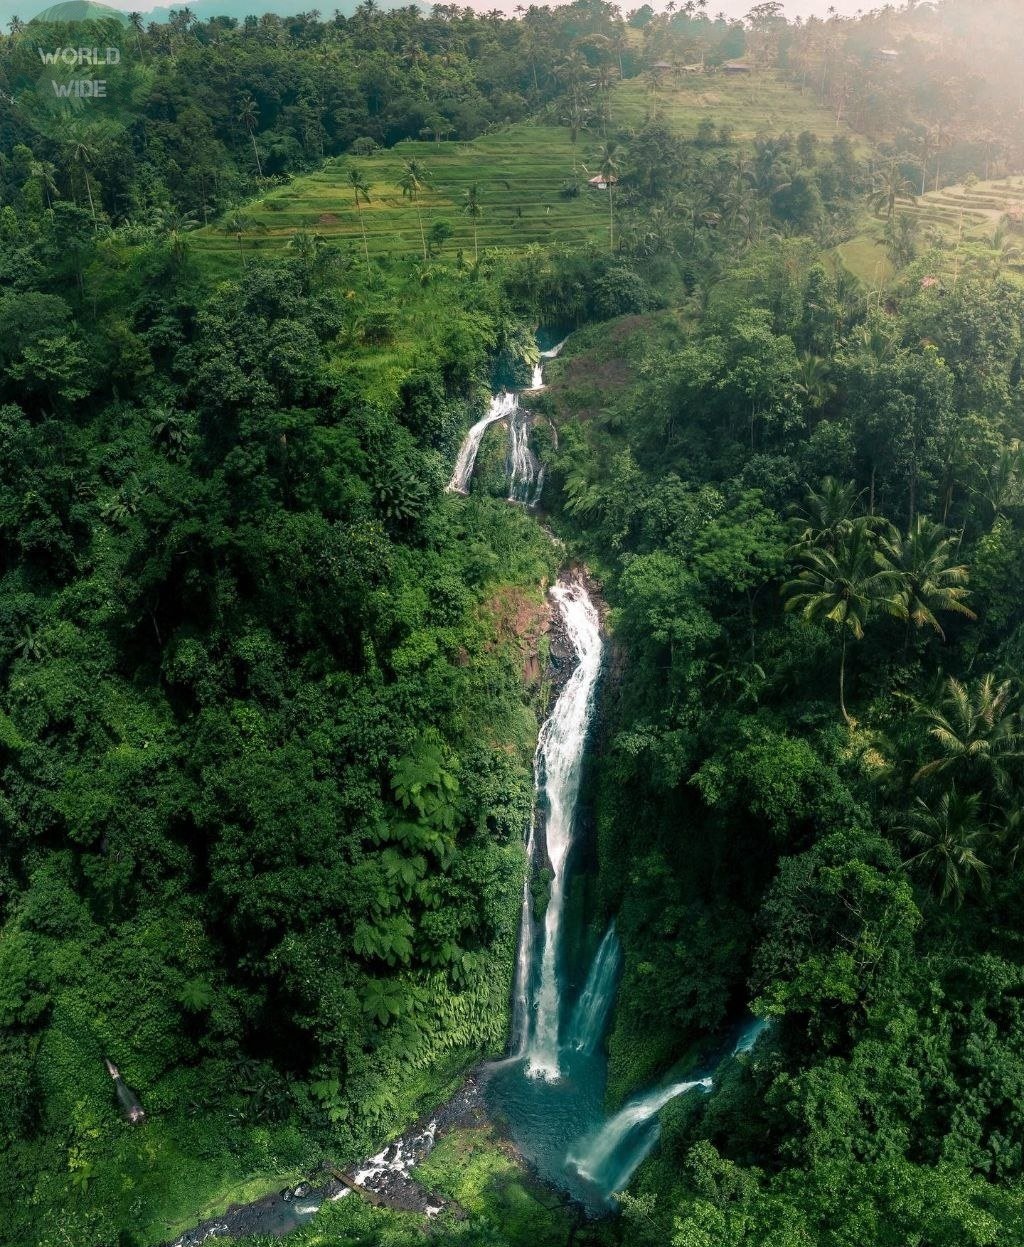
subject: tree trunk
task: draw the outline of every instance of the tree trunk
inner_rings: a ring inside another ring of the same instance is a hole
[[[421,242],[424,263],[427,261],[427,251],[423,226],[422,214],[417,200],[416,208],[421,238]]]
[[[844,624],[843,632],[839,678],[839,696],[841,713],[844,721],[848,726],[852,726],[853,722],[847,710],[845,699],[845,670],[847,647],[847,631]]]
[[[614,228],[613,207],[614,185],[610,181],[608,185],[609,201],[609,220],[610,252],[614,250]]]
[[[361,206],[357,195],[356,200],[357,214],[358,214],[363,244],[364,250],[364,255],[368,278],[370,274],[370,264],[364,223],[361,213]]]
[[[87,168],[83,164],[83,170],[87,189],[88,199],[94,227],[96,226],[96,213],[91,188],[91,183],[89,177]]]
[[[250,128],[249,134],[253,148],[258,171],[258,175],[261,181],[263,178],[262,169],[254,133]]]

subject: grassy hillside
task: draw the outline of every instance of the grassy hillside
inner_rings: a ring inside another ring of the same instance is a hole
[[[478,247],[604,241],[607,237],[607,200],[603,192],[587,189],[584,168],[601,141],[597,132],[583,132],[576,153],[583,190],[575,199],[561,193],[573,177],[573,152],[568,128],[522,122],[469,142],[404,142],[368,158],[341,157],[248,205],[242,213],[243,233],[223,223],[195,235],[197,249],[211,265],[234,266],[240,254],[280,251],[300,229],[363,252],[361,225],[349,179],[350,167],[357,166],[369,187],[370,201],[360,206],[369,255],[415,255],[422,251],[420,216],[425,232],[440,220],[448,223],[453,233],[439,251],[442,259],[475,252],[473,221],[465,214],[467,188],[476,184],[482,212],[476,230]],[[628,131],[640,127],[654,107],[683,135],[693,135],[701,119],[709,116],[720,126],[732,126],[736,140],[749,141],[759,132],[811,131],[826,140],[837,131],[830,113],[772,74],[760,74],[750,79],[719,76],[669,79],[654,93],[645,78],[619,83],[610,98],[613,129]],[[428,186],[416,204],[403,194],[399,183],[406,160],[419,160],[428,170]]]
[[[299,230],[315,231],[326,239],[350,243],[361,253],[360,221],[349,180],[349,168],[356,165],[369,185],[370,201],[360,206],[370,255],[404,254],[421,252],[420,213],[425,231],[438,221],[447,221],[453,230],[441,253],[453,256],[459,248],[471,257],[474,249],[473,222],[464,212],[466,189],[476,184],[482,213],[476,224],[479,248],[559,242],[576,243],[606,236],[608,203],[602,192],[584,189],[576,199],[559,194],[573,172],[572,150],[567,129],[522,122],[471,142],[402,142],[392,149],[367,158],[341,158],[246,207],[245,250],[278,250]],[[403,195],[399,183],[405,161],[415,159],[427,167],[428,185],[416,204]],[[238,243],[234,233],[210,228],[197,236],[201,248],[208,253],[237,253]],[[579,157],[585,160],[586,144],[580,142]]]
[[[759,132],[797,134],[807,130],[826,141],[844,127],[837,127],[832,114],[813,99],[769,71],[748,76],[708,75],[684,75],[672,70],[666,73],[654,90],[654,82],[646,76],[621,83],[613,94],[611,107],[613,122],[622,129],[637,128],[655,106],[674,129],[691,138],[701,121],[709,117],[718,126],[732,126],[736,140],[749,141]]]

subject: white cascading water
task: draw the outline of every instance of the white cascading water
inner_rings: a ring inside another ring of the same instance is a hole
[[[602,1039],[615,998],[621,955],[621,950],[613,922],[609,927],[596,953],[583,991],[577,1003],[566,1035],[565,1046],[579,1052],[593,1053]]]
[[[536,810],[533,812],[526,845],[526,867],[523,886],[516,972],[513,994],[511,1048],[512,1057],[520,1057],[525,1053],[530,1033],[530,996],[534,951],[534,923],[532,911],[533,900],[531,887],[532,871],[536,849]],[[534,757],[534,790],[536,795],[540,788],[541,742],[539,738]]]
[[[539,494],[539,486],[542,482],[540,465],[529,446],[529,436],[530,422],[528,414],[519,408],[513,415],[509,423],[509,440],[508,463],[509,487],[507,501],[532,506]]]
[[[543,378],[543,364],[539,362],[533,367],[530,390],[535,391],[545,388]],[[539,361],[556,358],[564,346],[567,339],[563,340],[550,349],[540,353]]]
[[[447,488],[448,492],[468,494],[477,455],[484,433],[490,425],[509,416],[517,409],[518,397],[515,393],[503,392],[493,396],[487,412],[484,417],[472,426],[461,444],[451,478]]]
[[[657,1113],[672,1099],[696,1088],[709,1091],[713,1085],[710,1076],[698,1080],[686,1081],[653,1090],[633,1100],[611,1118],[591,1140],[569,1158],[581,1175],[609,1191],[621,1190],[650,1150],[657,1138],[657,1129],[651,1131],[633,1150],[623,1149],[629,1135],[648,1123],[656,1123]]]
[[[562,997],[559,976],[561,929],[565,898],[566,869],[574,835],[576,807],[586,741],[601,662],[602,647],[599,614],[581,579],[560,579],[551,590],[578,661],[576,667],[557,699],[551,714],[541,730],[538,748],[546,811],[544,823],[545,842],[552,875],[543,933],[544,940],[532,1028],[526,1048],[529,1074],[551,1080],[559,1079],[559,1023]]]

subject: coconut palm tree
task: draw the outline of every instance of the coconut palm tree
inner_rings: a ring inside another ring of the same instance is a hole
[[[221,227],[224,233],[234,235],[244,267],[246,262],[242,244],[243,234],[255,230],[265,230],[263,226],[250,217],[239,211],[235,211],[226,217]]]
[[[471,219],[473,227],[474,247],[474,259],[479,260],[478,247],[478,223],[483,213],[479,197],[479,189],[476,183],[465,190],[463,213]]]
[[[322,235],[315,231],[299,230],[288,240],[287,247],[295,252],[298,263],[303,279],[303,284],[307,292],[312,288],[315,273],[326,241]]]
[[[135,35],[140,60],[145,60],[141,39],[144,19],[141,12],[133,11],[128,14],[128,22]]]
[[[876,608],[902,618],[903,608],[898,598],[899,578],[880,558],[876,533],[867,519],[859,518],[837,540],[835,551],[806,545],[797,547],[796,557],[803,566],[795,578],[784,585],[782,591],[786,598],[785,611],[798,611],[807,622],[828,620],[839,627],[842,639],[839,678],[839,703],[844,722],[853,725],[845,703],[845,673],[848,639],[862,639],[867,621]]]
[[[944,640],[945,635],[937,617],[937,612],[952,612],[974,620],[977,615],[964,603],[970,591],[965,587],[969,576],[967,566],[956,562],[956,543],[944,527],[919,514],[905,537],[894,529],[881,537],[881,547],[885,557],[899,574],[901,582],[900,592],[908,620],[918,627],[929,626]]]
[[[259,118],[259,108],[257,103],[250,93],[245,93],[239,106],[238,120],[248,132],[252,146],[260,180],[263,179],[262,167],[255,138],[255,131]]]
[[[838,540],[850,530],[862,496],[853,482],[841,483],[834,477],[826,476],[817,490],[810,489],[805,496],[803,504],[796,513],[805,521],[799,539],[803,543],[815,544],[834,551]]]
[[[953,775],[972,785],[984,785],[1005,792],[1024,758],[1024,739],[1017,692],[1010,680],[999,681],[990,673],[969,684],[949,676],[936,706],[918,703],[917,712],[937,748],[938,756],[920,767],[913,777],[915,783],[932,776]]]
[[[796,382],[796,389],[804,398],[810,411],[820,410],[828,402],[836,389],[829,377],[828,363],[824,358],[809,352],[803,352],[799,358],[799,365]]]
[[[907,865],[918,866],[942,881],[940,900],[945,901],[953,897],[959,907],[971,882],[988,891],[991,870],[981,856],[991,838],[991,831],[983,822],[980,796],[976,793],[962,794],[953,788],[941,795],[934,808],[921,798],[917,798],[910,812],[904,829],[908,840],[920,850],[908,860]]]
[[[29,168],[31,180],[38,181],[43,191],[46,202],[48,208],[52,208],[52,199],[58,192],[55,180],[56,167],[48,161],[32,159]]]
[[[877,214],[882,208],[886,208],[886,221],[892,223],[898,199],[906,199],[916,205],[917,199],[914,186],[903,174],[898,162],[894,158],[883,170],[876,172],[874,185],[870,197],[870,205]]]
[[[614,250],[614,193],[621,171],[622,150],[618,142],[614,140],[608,140],[602,146],[598,154],[598,171],[602,180],[606,183],[609,197],[609,247],[610,251]]]
[[[573,162],[573,174],[578,172],[577,145],[581,131],[589,126],[591,110],[584,100],[574,95],[568,99],[562,119],[569,129]]]
[[[68,129],[68,136],[64,143],[66,167],[73,174],[76,169],[83,177],[94,228],[97,221],[96,211],[88,169],[95,159],[97,151],[91,135],[84,126],[74,122]]]
[[[364,251],[364,255],[368,276],[370,273],[370,265],[365,227],[361,211],[361,202],[370,203],[369,187],[358,167],[350,164],[347,171],[348,181],[353,193],[359,221]]]
[[[187,234],[198,228],[198,222],[192,213],[182,213],[172,206],[164,206],[153,210],[153,224],[166,238],[175,267],[180,267],[186,258],[189,248]]]
[[[398,184],[404,197],[408,198],[413,204],[416,210],[421,237],[423,260],[427,262],[427,248],[419,200],[420,193],[427,187],[428,172],[421,162],[415,159],[409,159],[404,162],[402,175]]]

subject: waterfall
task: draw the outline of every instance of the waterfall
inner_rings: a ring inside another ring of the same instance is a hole
[[[603,938],[593,962],[583,991],[574,1010],[564,1045],[576,1051],[588,1053],[595,1051],[603,1037],[609,1014],[614,1003],[621,952],[613,921]]]
[[[556,358],[564,347],[568,339],[566,338],[548,350],[544,351],[540,353],[540,359],[544,360]]]
[[[706,1092],[712,1088],[712,1078],[706,1077],[698,1080],[686,1081],[653,1090],[627,1104],[600,1129],[584,1146],[582,1150],[570,1156],[570,1161],[582,1176],[609,1192],[621,1190],[653,1146],[658,1136],[656,1114],[672,1099],[698,1087]],[[632,1147],[625,1146],[635,1134],[636,1138]],[[641,1127],[655,1126],[641,1133]]]
[[[533,900],[531,886],[532,870],[536,852],[536,810],[534,810],[526,844],[526,867],[523,886],[515,982],[513,991],[511,1053],[515,1056],[522,1056],[525,1052],[529,1038],[530,1020],[530,993],[534,954],[534,939]],[[536,795],[540,787],[541,749],[539,740],[534,757],[534,789]]]
[[[559,974],[561,929],[565,898],[566,870],[575,828],[575,815],[586,739],[592,713],[594,693],[600,668],[602,647],[598,612],[580,579],[562,579],[550,590],[577,658],[577,667],[557,698],[552,713],[541,729],[538,747],[545,805],[544,836],[552,877],[544,923],[543,946],[532,1033],[526,1049],[530,1074],[555,1081],[560,1075],[558,1044],[561,997]]]
[[[471,427],[460,447],[450,482],[447,487],[447,491],[468,494],[477,455],[485,430],[493,423],[506,418],[514,412],[519,404],[516,393],[503,392],[493,396],[486,415]]]
[[[766,1019],[753,1019],[740,1031],[733,1049],[733,1056],[750,1052],[754,1047],[763,1032],[768,1029],[770,1022]]]
[[[533,506],[539,498],[542,476],[539,463],[529,447],[529,435],[530,423],[528,414],[520,408],[513,415],[509,425],[509,443],[508,462],[509,488],[508,501]]]

